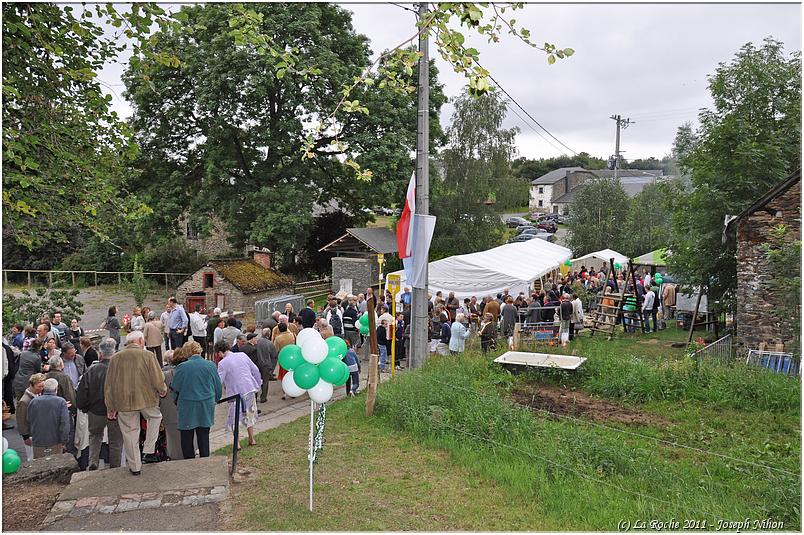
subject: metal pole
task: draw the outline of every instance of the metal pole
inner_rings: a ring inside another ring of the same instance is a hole
[[[395,373],[395,349],[396,327],[397,323],[396,318],[395,297],[396,296],[392,295],[391,304],[391,309],[393,318],[391,329],[392,334],[391,355],[391,377],[393,380]]]
[[[313,459],[314,437],[314,408],[315,402],[311,400],[310,424],[309,447],[309,509],[311,513],[313,510]]]
[[[417,140],[417,155],[415,201],[415,213],[421,215],[429,215],[429,38],[429,29],[421,33],[419,40],[419,51],[421,55],[419,62]],[[427,341],[428,319],[427,310],[428,292],[428,284],[425,283],[422,288],[413,287],[412,302],[411,346],[408,358],[408,364],[411,369],[416,369],[423,365],[427,357],[428,346]],[[419,4],[419,19],[423,24],[427,20],[428,10],[428,3],[423,2]],[[424,259],[424,280],[428,282],[428,259]]]
[[[239,432],[241,404],[241,397],[239,394],[235,399],[235,415],[233,423],[233,444],[232,467],[231,471],[232,475],[236,473],[236,468],[239,444]]]
[[[615,151],[614,174],[615,179],[618,178],[619,165],[620,143],[620,136],[621,118],[619,114],[615,117],[616,125],[616,134]]]

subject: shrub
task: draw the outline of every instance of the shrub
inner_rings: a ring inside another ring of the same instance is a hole
[[[3,296],[3,326],[4,332],[8,331],[15,322],[35,324],[45,311],[50,313],[57,309],[61,309],[63,321],[68,324],[74,318],[80,320],[83,313],[83,303],[76,298],[80,291],[76,289],[58,289],[38,288],[34,290],[23,290],[21,297],[8,294]]]

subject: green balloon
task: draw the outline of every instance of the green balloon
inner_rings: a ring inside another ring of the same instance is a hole
[[[360,328],[359,326],[359,331],[362,335],[367,336],[369,333],[369,325],[361,323]]]
[[[278,360],[283,369],[290,371],[294,369],[306,361],[303,358],[300,346],[293,344],[283,347],[278,356]]]
[[[329,383],[333,384],[341,377],[342,371],[339,365],[342,362],[339,357],[335,357],[329,356],[319,363],[318,368],[320,378]]]
[[[660,285],[663,283],[663,279],[661,275],[660,274],[656,274],[654,278],[655,283],[659,285]]]
[[[9,448],[3,453],[2,458],[3,470],[3,474],[12,474],[16,472],[19,468],[21,464],[21,460],[19,456],[15,450]]]
[[[298,387],[306,390],[311,388],[317,384],[320,378],[318,366],[305,361],[305,362],[297,366],[295,370],[293,370],[293,378],[295,383]]]
[[[337,336],[330,336],[326,341],[328,348],[328,357],[333,357],[341,359],[346,355],[347,349],[346,343],[344,339]]]
[[[622,266],[619,262],[615,262],[614,267],[615,269],[620,270]]]
[[[564,264],[564,265],[569,266],[571,266],[572,265],[572,261],[569,259],[567,259]]]
[[[342,376],[336,381],[332,383],[334,387],[338,387],[344,385],[348,379],[350,374],[348,367],[343,361],[338,362],[340,365]]]

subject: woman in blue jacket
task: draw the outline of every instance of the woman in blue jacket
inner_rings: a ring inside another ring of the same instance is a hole
[[[214,422],[215,407],[222,394],[222,386],[215,364],[201,357],[201,345],[193,340],[184,344],[183,353],[191,356],[176,366],[170,388],[177,408],[177,424],[181,437],[182,452],[184,459],[195,458],[194,437],[197,443],[200,457],[209,457],[209,432]]]

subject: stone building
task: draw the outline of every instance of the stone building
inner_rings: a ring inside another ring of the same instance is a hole
[[[245,254],[245,248],[233,252],[232,246],[228,242],[229,233],[224,224],[218,217],[212,216],[211,220],[212,228],[211,232],[207,235],[202,235],[192,224],[186,214],[179,218],[178,223],[180,231],[180,235],[186,244],[197,251],[199,255],[209,257]]]
[[[567,167],[551,171],[532,181],[529,196],[529,207],[532,211],[567,214],[571,202],[578,187],[588,180],[596,178],[611,178],[615,175],[613,170],[587,170],[580,167]],[[621,169],[617,172],[622,185],[628,196],[632,198],[643,190],[645,186],[663,178],[663,172],[659,170],[645,170]]]
[[[790,241],[801,240],[801,176],[800,169],[773,188],[742,213],[729,219],[726,226],[726,233],[736,233],[737,281],[736,304],[736,340],[739,354],[743,354],[749,349],[757,349],[762,342],[772,349],[779,344],[789,344],[794,338],[793,318],[780,318],[778,313],[782,299],[778,286],[773,282],[773,275],[786,275],[772,272],[763,245],[768,243],[771,230],[782,224],[788,228],[786,239]],[[789,266],[792,270],[800,266]]]
[[[253,312],[255,301],[292,293],[292,280],[271,267],[271,253],[268,249],[252,248],[248,258],[214,259],[179,284],[176,293],[177,300],[185,305],[187,312],[193,311],[196,304],[200,304],[209,311],[216,307],[226,310],[249,312]]]
[[[363,292],[370,286],[376,287],[379,283],[380,275],[379,257],[397,252],[397,241],[394,232],[386,228],[348,228],[346,234],[321,248],[319,252],[327,251],[335,254],[332,259],[332,289],[333,293],[357,294]]]

